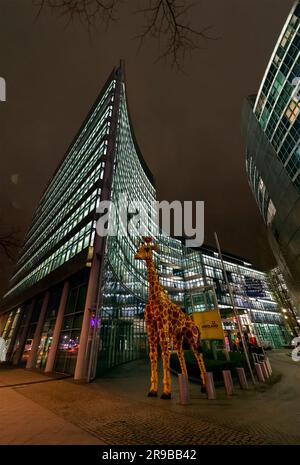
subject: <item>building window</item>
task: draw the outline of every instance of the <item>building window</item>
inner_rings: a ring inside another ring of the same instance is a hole
[[[87,287],[87,284],[84,283],[70,289],[69,293],[61,332],[55,364],[55,371],[63,373],[74,374],[76,362],[78,352],[80,335],[83,317]]]
[[[285,114],[291,123],[293,123],[297,117],[298,114],[300,110],[300,102],[294,97],[291,101],[287,109]]]

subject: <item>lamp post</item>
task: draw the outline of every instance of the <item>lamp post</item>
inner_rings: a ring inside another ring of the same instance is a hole
[[[248,351],[245,340],[239,315],[234,303],[234,300],[231,288],[228,279],[225,268],[218,238],[216,231],[214,234],[219,256],[220,258],[223,271],[224,277],[229,294],[233,310],[237,323],[242,343],[248,367],[253,384],[256,384],[249,358]]]

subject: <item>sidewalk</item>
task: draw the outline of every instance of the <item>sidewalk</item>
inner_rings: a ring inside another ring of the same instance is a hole
[[[233,397],[228,399],[223,388],[217,389],[217,400],[208,401],[197,385],[191,383],[191,404],[187,406],[178,405],[177,377],[172,376],[173,390],[173,397],[171,401],[147,397],[149,370],[148,362],[139,361],[124,365],[113,370],[106,376],[89,385],[78,385],[70,378],[50,381],[45,375],[20,369],[8,370],[0,370],[0,385],[24,383],[13,387],[0,387],[0,415],[4,420],[0,427],[0,444],[9,444],[171,444],[187,445],[198,444],[300,444],[300,367],[283,353],[270,354],[272,366],[283,374],[281,381],[270,387],[262,385],[256,390],[242,391],[237,388]],[[27,380],[33,384],[24,384]]]
[[[100,440],[84,431],[78,427],[68,422],[48,409],[25,397],[17,390],[7,387],[2,387],[8,384],[36,383],[44,383],[49,384],[58,382],[50,379],[38,373],[28,372],[22,369],[0,369],[0,444],[33,444],[37,445],[44,444],[103,444]],[[35,385],[28,384],[26,389],[29,389]]]

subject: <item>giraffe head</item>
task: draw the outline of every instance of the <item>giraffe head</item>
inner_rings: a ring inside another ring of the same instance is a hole
[[[153,250],[156,250],[156,245],[152,244],[152,238],[148,237],[143,237],[143,241],[136,253],[134,258],[137,260],[152,260],[152,254]]]

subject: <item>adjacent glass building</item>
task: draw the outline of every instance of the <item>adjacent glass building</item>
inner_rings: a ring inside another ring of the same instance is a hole
[[[90,380],[116,365],[145,356],[147,349],[147,340],[143,316],[148,290],[146,267],[144,262],[133,259],[140,240],[136,230],[139,225],[133,221],[131,232],[127,231],[127,221],[135,215],[127,211],[125,216],[119,213],[130,202],[143,201],[143,220],[144,234],[154,236],[159,246],[155,259],[161,281],[174,301],[179,303],[188,313],[219,307],[224,321],[229,347],[236,332],[236,328],[220,262],[214,250],[209,248],[187,249],[182,243],[159,232],[153,219],[153,202],[156,198],[155,183],[137,145],[128,109],[123,64],[113,71],[44,193],[33,218],[8,291],[3,298],[0,316],[0,334],[9,342],[8,359],[13,363],[50,372],[54,371],[73,375],[76,380]],[[259,341],[267,341],[275,348],[288,342],[290,335],[269,289],[266,274],[255,270],[241,259],[225,255],[226,271],[246,333],[256,336]],[[105,238],[96,234],[96,224],[100,214],[97,209],[100,201],[112,199],[117,212],[108,221],[115,226],[116,235]]]
[[[246,157],[246,166],[250,185],[268,230],[269,241],[276,258],[291,291],[297,308],[300,313],[300,144],[300,2],[296,1],[283,28],[268,65],[257,96],[250,96],[245,103],[243,113],[243,128],[247,144]]]
[[[293,300],[288,289],[282,273],[280,267],[274,267],[268,274],[268,279],[270,288],[275,299],[281,311],[286,322],[289,327],[293,332],[295,336],[299,336],[300,334],[299,328],[300,318],[297,314],[297,310]]]

